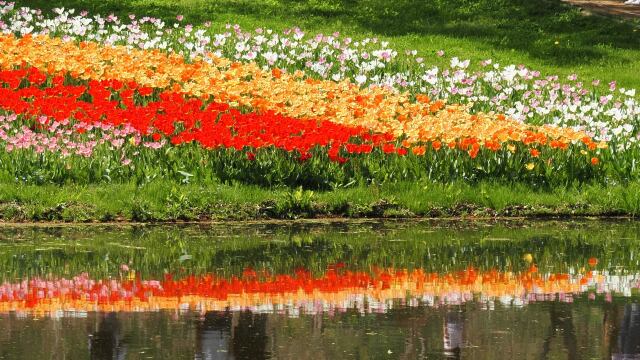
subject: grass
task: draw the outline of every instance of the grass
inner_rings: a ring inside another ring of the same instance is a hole
[[[634,70],[640,67],[640,22],[587,14],[558,0],[398,0],[394,1],[378,0],[101,0],[67,0],[61,1],[39,0],[17,0],[18,5],[49,9],[60,6],[88,10],[93,13],[126,15],[131,13],[154,16],[173,23],[178,13],[185,16],[185,23],[199,24],[211,19],[221,31],[225,23],[237,23],[246,28],[269,27],[278,30],[298,25],[308,32],[331,33],[335,31],[358,38],[374,36],[390,40],[393,47],[401,50],[416,49],[431,63],[443,63],[450,55],[477,61],[490,58],[501,63],[525,64],[544,73],[565,75],[576,72],[584,79],[598,78],[606,81],[617,80],[621,86],[640,88],[640,75]],[[434,53],[443,48],[448,54],[441,60]]]
[[[353,218],[376,218],[419,217],[440,218],[463,217],[508,217],[627,216],[634,217],[640,213],[640,183],[615,186],[586,185],[579,188],[534,191],[525,186],[484,183],[477,185],[457,183],[447,185],[437,184],[403,183],[315,192],[299,189],[268,189],[244,185],[177,185],[171,182],[158,181],[141,187],[130,184],[93,185],[85,186],[68,185],[62,186],[1,184],[0,189],[0,218],[6,222],[51,221],[70,222],[96,222],[129,221],[140,222],[283,219],[340,217]]]

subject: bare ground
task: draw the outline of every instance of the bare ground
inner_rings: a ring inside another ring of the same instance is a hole
[[[624,4],[624,1],[616,0],[561,0],[567,3],[577,6],[589,12],[607,15],[618,16],[628,18],[640,19],[640,5],[632,5]]]

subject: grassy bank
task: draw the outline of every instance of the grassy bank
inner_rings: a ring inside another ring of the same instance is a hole
[[[170,104],[174,115],[161,117],[170,122],[187,113],[203,117],[214,114],[188,108],[192,102],[173,99],[160,104],[158,92],[145,95],[108,90],[113,102],[102,101],[92,87],[71,75],[49,95],[43,96],[35,73],[33,83],[19,79],[7,94],[35,92],[48,101],[43,109],[23,99],[4,104],[12,111],[4,116],[12,143],[0,157],[0,218],[5,221],[186,221],[350,217],[365,217],[636,216],[640,209],[640,183],[636,165],[638,150],[633,115],[622,121],[624,110],[605,109],[602,97],[584,100],[595,104],[602,117],[630,146],[612,140],[608,150],[587,138],[574,138],[573,146],[544,137],[538,147],[519,147],[506,140],[477,143],[476,134],[463,133],[458,142],[425,137],[423,147],[407,148],[369,149],[369,155],[339,147],[306,151],[297,144],[300,131],[284,134],[295,146],[256,145],[248,134],[235,152],[225,142],[202,137],[209,144],[225,144],[225,148],[203,151],[191,130],[202,130],[197,120],[188,128],[168,126],[140,145],[140,139],[97,128],[70,130],[72,147],[63,150],[74,156],[60,156],[58,137],[48,153],[36,139],[43,132],[48,148],[50,139],[63,130],[54,125],[44,130],[32,119],[16,121],[10,117],[34,106],[33,113],[46,113],[51,108],[69,106],[68,99],[58,95],[82,86],[91,99],[77,99],[76,108],[95,106],[82,121],[101,121],[107,118],[157,120]],[[388,40],[399,51],[417,49],[428,64],[447,65],[451,56],[526,65],[549,74],[579,74],[581,82],[594,78],[640,88],[640,51],[639,22],[587,15],[557,0],[402,1],[364,0],[251,0],[125,0],[77,0],[55,1],[17,1],[17,6],[39,7],[46,11],[62,6],[104,15],[161,17],[170,28],[184,14],[180,27],[212,20],[215,32],[225,31],[225,23],[238,23],[246,29],[270,27],[276,30],[299,26],[309,33],[338,31],[354,38],[377,37]],[[158,111],[124,113],[119,111],[148,96]],[[567,118],[575,113],[558,110],[532,122],[538,124]],[[577,122],[591,125],[595,120],[583,110]],[[515,94],[510,109],[531,95]],[[263,123],[251,118],[243,119],[251,130]],[[304,109],[338,102],[323,99]],[[321,134],[345,134],[342,130],[317,130]],[[163,136],[175,146],[160,149]],[[281,126],[284,118],[277,118],[278,126],[267,126],[258,133]],[[229,131],[229,139],[239,136],[235,127]],[[108,139],[100,148],[92,139]],[[534,144],[531,134],[521,142]],[[95,66],[107,69],[111,60]],[[265,145],[284,135],[276,133]],[[488,89],[486,99],[498,94]],[[24,50],[29,59],[35,57],[32,51]],[[83,156],[75,156],[80,143]],[[26,132],[23,121],[33,127]],[[442,48],[447,55],[435,55]],[[280,80],[280,70],[272,75]],[[26,49],[25,42],[15,50]]]
[[[96,222],[129,221],[141,222],[280,219],[339,217],[355,218],[412,217],[446,218],[451,217],[493,217],[636,216],[640,211],[640,183],[615,186],[586,185],[578,188],[535,191],[526,186],[483,183],[476,185],[461,183],[447,185],[435,184],[403,183],[342,189],[325,192],[315,192],[304,190],[276,189],[272,190],[244,185],[233,186],[212,184],[204,185],[192,184],[180,185],[158,181],[141,187],[131,184],[75,186],[41,186],[6,184],[0,185],[0,218],[6,222],[54,221],[71,222]]]
[[[356,39],[373,36],[389,40],[397,50],[418,50],[428,63],[445,64],[451,55],[470,59],[475,62],[489,58],[504,64],[523,64],[550,74],[567,75],[576,72],[586,81],[595,78],[609,81],[616,80],[623,86],[640,88],[640,78],[635,70],[640,66],[639,22],[587,14],[558,0],[482,0],[478,1],[460,0],[446,1],[438,0],[422,1],[404,0],[391,2],[384,0],[317,0],[303,1],[281,0],[176,0],[70,0],[60,1],[38,0],[18,0],[16,5],[42,8],[46,10],[62,6],[106,15],[112,13],[123,16],[134,14],[158,17],[170,23],[175,22],[176,15],[184,15],[184,23],[200,24],[210,20],[216,28],[223,29],[226,23],[236,23],[247,29],[267,27],[277,30],[298,26],[309,32],[329,34],[338,31]],[[442,48],[448,55],[441,59],[434,54]]]

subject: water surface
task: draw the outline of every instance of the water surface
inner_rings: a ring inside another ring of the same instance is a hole
[[[139,359],[150,358],[183,359],[336,359],[340,358],[381,359],[450,358],[504,359],[522,358],[619,359],[640,358],[640,266],[637,258],[640,247],[640,225],[633,222],[581,222],[471,223],[411,222],[310,223],[188,226],[64,227],[0,227],[0,358],[13,359]]]

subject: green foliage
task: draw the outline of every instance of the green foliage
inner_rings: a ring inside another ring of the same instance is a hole
[[[640,179],[640,173],[635,160],[640,154],[640,147],[635,146],[622,153],[607,149],[586,152],[581,144],[571,146],[566,150],[542,148],[540,157],[532,157],[525,146],[515,144],[512,152],[507,144],[497,151],[482,148],[476,158],[471,158],[467,151],[445,147],[435,152],[428,143],[425,156],[417,156],[410,152],[405,156],[384,153],[379,147],[368,154],[348,154],[345,150],[340,155],[348,160],[343,164],[330,160],[326,148],[317,147],[311,151],[312,158],[301,162],[298,153],[272,147],[254,150],[255,160],[247,159],[247,151],[230,148],[203,149],[197,142],[157,150],[126,144],[124,152],[136,153],[130,165],[122,165],[120,152],[109,149],[106,145],[99,146],[89,158],[79,156],[61,157],[56,153],[37,153],[31,149],[0,153],[0,181],[39,185],[50,184],[64,185],[71,184],[81,185],[132,182],[139,186],[159,181],[170,181],[177,185],[214,183],[258,185],[267,188],[282,187],[324,190],[412,181],[449,183],[463,181],[475,184],[488,181],[507,184],[522,183],[534,188],[547,189],[594,183],[623,183]],[[593,166],[590,161],[592,155],[602,159],[598,166]],[[532,169],[526,171],[526,164],[534,165]]]
[[[207,220],[237,220],[332,217],[466,217],[526,216],[531,217],[570,216],[637,216],[640,212],[640,183],[634,182],[624,185],[601,186],[597,184],[548,189],[537,189],[525,184],[503,184],[488,182],[473,184],[458,182],[446,184],[425,181],[417,182],[403,182],[366,186],[357,186],[326,191],[312,191],[301,188],[281,188],[269,189],[238,184],[192,183],[178,186],[173,181],[159,181],[142,186],[133,184],[77,185],[55,186],[0,184],[0,220],[7,222],[44,221],[69,222],[120,221],[149,222]]]
[[[297,189],[293,189],[285,194],[281,200],[277,203],[276,208],[278,212],[284,215],[288,218],[305,217],[309,217],[313,214],[314,192],[305,190],[301,186]]]

